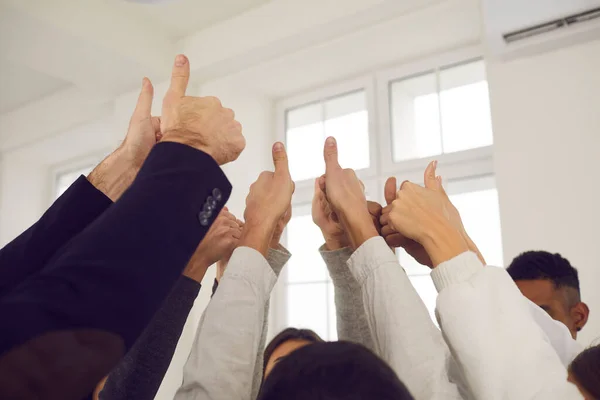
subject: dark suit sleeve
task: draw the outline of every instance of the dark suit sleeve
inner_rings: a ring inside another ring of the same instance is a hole
[[[100,400],[145,400],[154,398],[168,369],[185,324],[200,289],[200,284],[189,278],[182,275],[177,282],[160,309],[132,348],[110,373],[103,388],[98,396]]]
[[[66,246],[62,248],[44,270],[27,280],[0,301],[0,320],[6,322],[0,335],[0,393],[35,395],[46,398],[79,398],[90,393],[95,385],[113,368],[138,337],[156,312],[180,275],[190,257],[229,197],[232,187],[216,162],[206,154],[184,145],[173,143],[159,143],[152,151],[129,190],[115,203]]]
[[[0,298],[32,275],[40,271],[61,247],[78,234],[108,208],[112,204],[111,200],[93,186],[85,177],[81,176],[61,195],[36,223],[7,245],[0,252]]]

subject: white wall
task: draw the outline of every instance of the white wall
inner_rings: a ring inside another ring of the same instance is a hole
[[[494,150],[496,178],[499,194],[505,260],[509,261],[524,250],[539,249],[562,253],[579,270],[583,298],[591,308],[590,320],[580,336],[581,342],[586,344],[600,336],[600,265],[598,255],[600,216],[600,190],[598,184],[597,163],[600,158],[600,40],[528,58],[505,63],[489,63],[488,70],[495,141]]]

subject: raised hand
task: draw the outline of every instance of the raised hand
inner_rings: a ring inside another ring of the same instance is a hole
[[[183,274],[200,283],[209,267],[220,260],[228,260],[234,250],[237,246],[241,237],[242,229],[241,221],[238,221],[234,215],[225,207],[219,214],[193,255],[185,269]]]
[[[160,132],[160,117],[151,117],[151,111],[154,89],[149,79],[143,78],[142,88],[133,114],[131,118],[126,138],[119,148],[112,153],[96,167],[88,177],[89,182],[115,202],[131,184],[148,155],[153,147],[162,136]]]
[[[315,180],[314,196],[312,202],[312,217],[313,221],[321,230],[325,241],[325,245],[328,250],[335,250],[350,246],[350,242],[342,225],[332,209],[325,193],[321,188],[319,182],[320,179],[326,179],[323,177]]]
[[[190,67],[189,60],[183,55],[178,55],[173,68],[171,83],[163,102],[161,124],[162,140],[183,143],[211,155],[220,166],[236,159],[245,147],[245,140],[242,134],[241,124],[236,120],[233,110],[223,107],[219,99],[212,97],[193,97],[185,96],[190,76]]]
[[[435,188],[425,188],[405,180],[391,204],[387,206],[381,218],[382,225],[388,225],[391,230],[400,234],[405,238],[418,243],[426,250],[430,260],[430,265],[434,267],[469,249],[461,231],[454,226],[450,218],[445,194]]]
[[[247,246],[255,249],[266,256],[269,245],[274,235],[277,226],[291,207],[291,198],[294,191],[294,184],[290,175],[286,150],[282,143],[276,142],[272,150],[275,172],[263,171],[257,181],[251,185],[249,194],[246,199],[246,209],[244,214],[245,224],[240,246]]]
[[[356,249],[363,243],[370,238],[378,235],[370,215],[364,191],[364,187],[352,169],[342,169],[338,161],[338,150],[336,141],[333,137],[329,137],[326,141],[324,149],[324,156],[326,168],[325,180],[320,182],[321,188],[326,194],[327,199],[333,211],[346,231],[351,244]]]

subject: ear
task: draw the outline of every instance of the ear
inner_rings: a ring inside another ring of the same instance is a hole
[[[575,328],[579,331],[585,326],[588,320],[589,314],[589,308],[584,302],[579,302],[571,309],[570,313],[572,318],[574,322]]]

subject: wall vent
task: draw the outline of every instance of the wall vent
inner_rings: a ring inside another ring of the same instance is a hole
[[[598,7],[561,18],[515,31],[504,34],[503,37],[506,43],[511,43],[549,32],[570,27],[577,24],[586,22],[600,18],[600,7]]]

